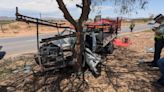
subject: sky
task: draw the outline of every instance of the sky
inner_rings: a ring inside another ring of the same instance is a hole
[[[19,7],[19,11],[21,14],[39,18],[41,13],[42,18],[43,17],[59,18],[63,18],[63,14],[58,8],[58,4],[57,6],[56,0],[0,0],[0,16],[16,17],[15,16],[15,8],[16,6]],[[90,14],[90,18],[93,18],[95,15],[100,14],[103,16],[101,17],[120,17],[135,18],[139,18],[148,17],[153,14],[154,15],[156,15],[160,13],[164,14],[164,0],[148,0],[149,3],[145,6],[145,9],[136,9],[137,13],[136,12],[132,12],[124,15],[119,13],[117,9],[117,5],[116,7],[112,2],[106,2],[101,5],[96,6],[92,12]],[[69,0],[64,0],[65,3],[70,12],[75,19],[77,19],[80,15],[81,10],[74,5],[78,4],[81,4],[81,0],[73,0],[75,1]]]

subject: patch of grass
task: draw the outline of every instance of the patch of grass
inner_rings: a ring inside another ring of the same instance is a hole
[[[1,25],[5,24],[9,24],[15,22],[14,20],[0,20],[0,24],[3,24]]]
[[[142,31],[145,32],[152,32],[152,30],[144,30],[146,31]]]

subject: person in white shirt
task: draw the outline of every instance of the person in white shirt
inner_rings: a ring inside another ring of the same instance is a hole
[[[161,14],[158,15],[158,16],[153,19],[157,22],[156,23],[160,24],[160,26],[158,27],[156,27],[152,29],[155,33],[155,46],[154,59],[151,63],[151,66],[154,67],[158,67],[158,64],[157,63],[160,58],[160,56],[162,49],[164,46],[164,16]]]

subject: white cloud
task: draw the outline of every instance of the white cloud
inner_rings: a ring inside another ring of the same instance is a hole
[[[29,11],[36,12],[40,12],[45,14],[46,15],[50,13],[52,16],[52,14],[57,15],[61,17],[62,13],[58,8],[58,4],[57,4],[56,0],[1,0],[0,7],[0,11],[3,11],[3,13],[6,9],[6,12],[13,10],[11,11],[15,11],[15,8],[16,6],[19,7],[20,10],[24,12],[31,12]],[[79,9],[77,9],[75,5],[78,4],[82,3],[81,2],[81,0],[64,0],[64,2],[69,9],[68,9],[71,13],[76,14],[78,11],[79,13]],[[76,13],[74,13],[75,11]],[[58,13],[60,14],[57,14]]]
[[[39,12],[43,11],[41,12],[51,12],[58,11],[58,8],[56,2],[52,2],[51,0],[2,0],[0,4],[0,9],[12,9],[16,7],[17,6],[21,8],[21,9],[33,11]]]

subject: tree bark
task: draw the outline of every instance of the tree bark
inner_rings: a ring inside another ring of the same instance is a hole
[[[83,28],[82,29],[82,25],[79,26],[78,27],[77,25],[76,30],[78,30],[76,34],[76,38],[77,38],[75,49],[76,53],[75,56],[76,58],[78,71],[81,71],[82,69],[82,65],[84,60],[83,60],[84,46],[84,36],[82,32]]]
[[[59,9],[63,12],[64,16],[64,18],[68,21],[69,21],[75,28],[77,23],[76,22],[71,15],[66,7],[66,6],[63,1],[64,0],[56,0],[59,6]]]
[[[83,56],[84,53],[84,44],[85,46],[84,41],[83,27],[83,23],[88,20],[89,15],[90,11],[91,0],[82,0],[82,12],[77,24],[77,29],[75,29],[79,31],[78,41],[79,43],[77,45],[78,48],[76,48],[76,51],[78,51],[77,56],[77,58],[80,58],[77,60],[81,60],[79,61],[82,68],[83,61],[84,62],[86,61],[82,60],[83,58],[82,54]]]
[[[82,6],[83,4],[82,8],[82,12],[79,20],[80,25],[81,23],[81,26],[83,22],[88,20],[89,14],[91,10],[90,8],[91,2],[91,0],[82,0]]]
[[[80,17],[78,21],[79,22],[76,22],[68,11],[63,1],[64,0],[56,0],[59,6],[59,9],[63,12],[64,16],[64,18],[70,22],[75,28],[76,32],[76,37],[77,39],[75,49],[74,55],[76,58],[76,69],[77,67],[78,71],[81,71],[83,61],[82,58],[83,56],[82,55],[84,51],[84,39],[83,28],[82,24],[83,26],[83,22],[87,20],[89,16],[90,10],[91,0],[82,0],[82,6],[83,4],[82,8],[82,12]]]

